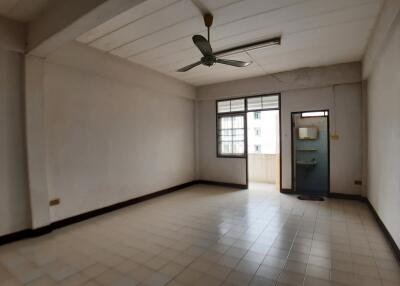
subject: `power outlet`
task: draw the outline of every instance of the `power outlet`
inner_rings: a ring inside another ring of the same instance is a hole
[[[336,133],[335,133],[331,135],[331,139],[334,140],[339,140],[339,135]]]
[[[355,180],[354,183],[356,185],[362,185],[362,181],[360,180]]]

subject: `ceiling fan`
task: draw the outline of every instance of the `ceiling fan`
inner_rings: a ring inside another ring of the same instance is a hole
[[[204,14],[204,22],[207,29],[207,35],[208,39],[207,39],[201,35],[195,35],[191,38],[198,49],[199,49],[203,56],[199,61],[192,64],[186,66],[177,70],[179,72],[185,72],[201,64],[210,67],[217,63],[238,67],[245,67],[251,64],[251,62],[247,62],[234,60],[223,59],[216,57],[216,55],[213,51],[210,44],[210,28],[212,24],[213,20],[213,16],[210,14]]]

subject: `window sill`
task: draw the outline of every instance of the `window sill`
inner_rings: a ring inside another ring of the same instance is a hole
[[[217,155],[217,158],[233,158],[244,159],[247,157],[244,155],[237,156],[231,155]]]

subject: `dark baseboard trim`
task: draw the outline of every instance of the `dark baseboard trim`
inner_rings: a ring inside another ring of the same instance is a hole
[[[365,201],[366,199],[360,195],[350,194],[336,193],[332,193],[332,192],[328,194],[328,198],[343,199],[352,200]]]
[[[56,229],[85,220],[107,213],[126,207],[132,205],[164,195],[168,194],[172,192],[177,191],[196,184],[196,181],[192,181],[187,183],[186,183],[169,188],[162,190],[146,195],[125,201],[108,206],[81,214],[68,218],[55,222],[51,224],[52,229]]]
[[[380,218],[375,209],[372,205],[368,199],[366,199],[364,200],[373,214],[378,224],[385,236],[388,242],[391,246],[393,250],[398,262],[400,262],[400,251],[399,247],[394,240],[392,236]]]
[[[248,187],[247,185],[243,184],[230,183],[220,182],[204,180],[198,180],[197,183],[200,184],[212,185],[226,187],[242,189],[247,189]]]
[[[9,243],[28,238],[40,236],[51,232],[56,229],[60,228],[79,222],[104,214],[154,198],[164,195],[198,184],[214,185],[233,188],[247,189],[247,186],[239,184],[218,182],[202,180],[195,180],[165,189],[146,195],[136,198],[91,211],[71,217],[58,221],[54,222],[49,225],[35,229],[28,229],[5,235],[0,237],[0,245]]]
[[[26,229],[24,230],[23,230],[8,234],[1,236],[0,237],[0,245],[6,244],[9,243],[20,240],[25,238],[30,237],[32,229]]]
[[[339,193],[329,193],[327,197],[330,198],[341,199],[354,200],[365,201],[365,198],[360,195],[347,194]],[[294,192],[292,189],[288,188],[282,188],[280,191],[280,193],[285,194],[301,194],[298,192]]]
[[[198,181],[192,181],[179,185],[175,186],[146,195],[126,201],[118,203],[105,207],[91,211],[78,215],[58,221],[54,222],[49,225],[35,229],[28,229],[5,235],[0,237],[0,245],[6,244],[27,238],[40,236],[51,232],[56,229],[60,228],[85,220],[107,213],[138,203],[157,197],[195,185]]]

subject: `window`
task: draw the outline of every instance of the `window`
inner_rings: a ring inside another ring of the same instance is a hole
[[[328,116],[328,111],[316,111],[314,112],[305,112],[301,113],[301,117],[323,117]]]
[[[245,117],[241,114],[239,115],[223,115],[218,118],[218,156],[225,157],[245,157],[245,145],[244,124]]]
[[[261,119],[261,112],[254,112],[254,119]]]
[[[261,145],[254,145],[255,154],[256,153],[261,153]]]
[[[224,113],[237,112],[241,112],[245,111],[245,99],[232,99],[234,100],[230,100],[218,101],[217,106],[217,113],[219,114]]]
[[[278,109],[279,107],[279,96],[277,95],[273,95],[271,96],[264,96],[250,97],[246,99],[247,101],[247,110],[263,110]]]
[[[260,136],[261,134],[261,128],[257,127],[253,129],[255,130],[254,131],[256,136]]]
[[[242,98],[223,100],[217,101],[217,114],[228,113],[233,113],[249,111],[270,110],[275,110],[279,109],[279,96],[277,93],[272,95],[260,96],[254,96],[246,98]]]

